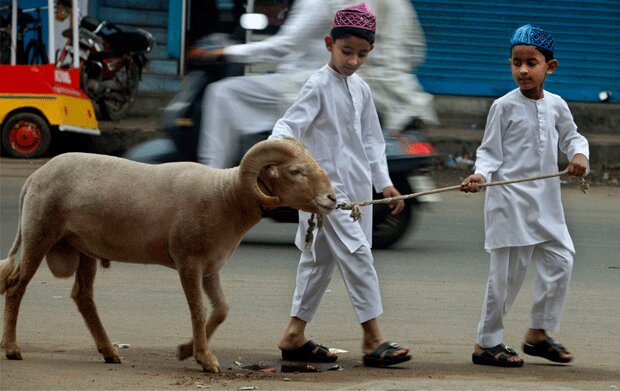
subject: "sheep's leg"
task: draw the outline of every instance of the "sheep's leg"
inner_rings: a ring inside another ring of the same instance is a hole
[[[104,358],[106,363],[122,363],[106,332],[98,314],[96,306],[93,297],[93,287],[96,274],[96,259],[80,253],[80,259],[71,295],[88,328],[96,343],[97,348]]]
[[[202,366],[204,371],[209,372],[216,373],[220,372],[218,360],[209,350],[205,330],[206,324],[202,296],[202,291],[200,287],[200,280],[201,270],[196,267],[187,266],[188,263],[192,263],[192,260],[186,260],[185,264],[178,269],[182,285],[189,307],[191,316],[193,337],[193,350],[195,360]]]
[[[203,287],[211,303],[213,308],[207,320],[206,329],[206,337],[208,342],[210,340],[215,330],[226,318],[228,311],[228,305],[226,302],[223,290],[221,285],[219,273],[213,273],[203,277]],[[193,355],[193,340],[179,346],[177,352],[177,356],[181,361]]]
[[[7,358],[13,360],[22,360],[20,349],[16,341],[16,327],[20,305],[27,286],[41,263],[44,255],[40,250],[26,248],[22,256],[21,261],[17,266],[17,270],[12,271],[17,275],[17,279],[11,277],[7,279],[7,290],[5,294],[4,323],[3,333],[1,345],[5,352]]]

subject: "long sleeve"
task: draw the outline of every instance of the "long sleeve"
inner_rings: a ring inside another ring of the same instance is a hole
[[[491,181],[491,174],[496,171],[503,164],[502,137],[502,129],[505,127],[502,123],[501,107],[495,101],[490,109],[488,116],[484,134],[482,142],[476,152],[475,173],[483,175],[487,181]]]
[[[361,118],[362,128],[365,132],[363,136],[364,146],[371,170],[372,180],[376,192],[381,193],[385,188],[393,185],[389,175],[386,154],[386,146],[384,138],[378,118],[376,109],[369,88],[366,95],[367,104]]]
[[[573,119],[572,115],[568,106],[564,100],[562,100],[560,110],[559,108],[560,117],[556,122],[556,127],[559,134],[559,149],[568,156],[569,161],[578,153],[585,155],[589,160],[589,145],[587,139],[577,131],[577,127]]]
[[[331,19],[328,7],[321,6],[314,0],[297,0],[292,7],[286,21],[275,35],[262,41],[230,46],[225,49],[225,54],[232,61],[246,63],[274,62],[278,63],[283,62],[285,58],[293,56],[297,53],[302,54],[307,54],[306,63],[317,62],[316,55],[321,55],[318,61],[319,66],[311,66],[317,69],[320,65],[324,64],[328,57],[320,38],[329,32],[329,23]],[[298,58],[295,62],[301,63]]]
[[[269,138],[277,138],[292,137],[299,140],[303,140],[303,132],[306,131],[319,113],[320,107],[320,99],[319,95],[311,82],[307,82],[302,89],[298,96],[296,101],[276,123]]]

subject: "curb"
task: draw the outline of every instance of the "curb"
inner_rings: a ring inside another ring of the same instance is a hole
[[[476,128],[470,129],[448,128],[427,128],[423,132],[427,138],[440,152],[448,157],[459,157],[470,158],[474,156],[477,149],[481,142],[484,133],[484,129]],[[588,134],[584,134],[590,145],[590,159],[592,168],[597,170],[611,168],[620,169],[620,135],[608,134]],[[564,154],[560,153],[559,164],[566,164],[567,160]]]
[[[434,100],[442,125],[425,127],[421,131],[446,159],[460,157],[468,158],[473,156],[482,139],[487,112],[494,98],[437,95]],[[121,156],[129,149],[140,143],[154,138],[165,137],[165,133],[159,128],[163,109],[173,97],[175,92],[140,92],[127,118],[120,121],[99,121],[101,136],[95,138],[90,149],[97,153]],[[580,130],[590,143],[590,158],[593,170],[606,170],[610,168],[620,169],[620,105],[577,102],[568,102]],[[560,153],[560,164],[566,164],[565,156]]]

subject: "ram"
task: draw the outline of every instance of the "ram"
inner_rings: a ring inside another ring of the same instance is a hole
[[[177,353],[179,360],[193,356],[206,372],[220,372],[218,360],[208,349],[208,339],[225,318],[229,310],[221,286],[219,272],[225,261],[238,246],[244,234],[259,221],[264,210],[284,206],[324,215],[336,207],[335,195],[327,176],[304,147],[297,140],[266,140],[254,146],[244,157],[238,167],[227,169],[215,169],[195,163],[176,163],[150,165],[108,156],[78,153],[70,153],[55,157],[27,178],[20,195],[20,216],[16,237],[7,259],[0,261],[0,294],[5,294],[4,323],[2,346],[8,359],[23,359],[15,338],[19,306],[28,284],[45,256],[50,270],[54,276],[64,278],[76,275],[71,295],[95,341],[97,349],[108,363],[120,363],[119,355],[109,339],[97,312],[93,297],[93,286],[98,258],[105,265],[112,261],[163,265],[177,270],[190,309],[193,339],[179,346]],[[213,307],[208,319],[203,309],[203,289]]]

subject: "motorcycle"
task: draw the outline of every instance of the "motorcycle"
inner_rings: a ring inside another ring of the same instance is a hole
[[[113,23],[86,16],[80,21],[79,32],[79,50],[82,88],[86,93],[99,107],[104,117],[113,120],[118,120],[124,118],[132,104],[138,90],[138,84],[142,77],[142,71],[148,61],[146,54],[150,52],[155,42],[153,36],[147,31],[137,28],[121,28]],[[58,57],[57,63],[62,67],[72,63],[73,47],[70,35]]]
[[[227,77],[243,76],[245,65],[225,62],[194,62],[187,65],[191,68],[185,77],[181,90],[170,102],[164,110],[162,125],[167,137],[147,141],[127,151],[125,157],[131,160],[153,164],[180,161],[197,161],[197,149],[200,127],[203,93],[209,84]],[[390,176],[396,188],[403,194],[434,189],[434,183],[426,173],[437,161],[438,155],[432,144],[428,143],[419,132],[406,131],[397,136],[385,135],[387,160]],[[406,208],[398,215],[391,215],[389,207],[385,204],[373,205],[373,247],[381,249],[390,247],[403,237],[413,225],[415,212],[422,203],[438,201],[437,197],[428,196],[406,200]],[[283,223],[298,223],[298,211],[288,208],[278,208],[264,213],[264,217]],[[242,136],[237,153],[237,164],[248,149],[256,143],[267,138],[272,131],[266,130],[265,132]],[[208,42],[200,45],[209,49],[227,46],[234,43],[227,35],[214,34],[209,37]],[[375,198],[382,198],[382,194],[375,194]]]

